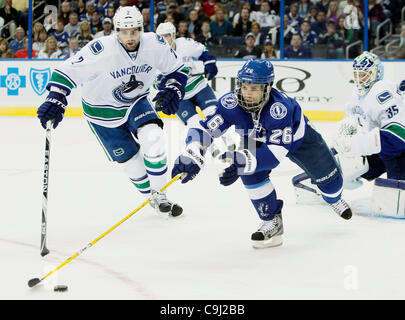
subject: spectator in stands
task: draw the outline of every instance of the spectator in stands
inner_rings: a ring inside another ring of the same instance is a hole
[[[401,27],[401,31],[400,38],[399,46],[398,50],[397,50],[395,55],[395,59],[405,59],[405,23],[402,23]]]
[[[86,9],[85,13],[79,16],[79,20],[80,22],[84,20],[85,20],[90,23],[91,21],[92,14],[96,11],[95,8],[95,4],[92,0],[86,2]]]
[[[44,28],[42,23],[39,21],[38,21],[34,23],[32,30],[32,40],[33,42],[38,41],[39,37],[39,35],[40,31]]]
[[[179,8],[180,13],[184,15],[185,17],[189,17],[189,14],[192,9],[193,9],[194,5],[192,0],[183,0],[183,3]]]
[[[57,41],[58,47],[61,50],[65,49],[68,46],[70,37],[69,38],[69,34],[65,31],[64,32],[64,27],[63,20],[58,20],[55,31],[50,33],[49,35],[52,36],[54,36]]]
[[[240,16],[241,10],[244,9],[248,9],[249,13],[249,17],[250,21],[252,21],[251,16],[252,15],[251,4],[248,2],[243,2],[242,7],[242,9],[234,15],[232,21],[233,25],[236,25],[238,23]]]
[[[86,21],[88,20],[84,20],[80,25],[80,31],[78,36],[77,37],[79,43],[79,47],[82,48],[89,42],[94,39],[91,33],[90,24]]]
[[[80,30],[79,18],[77,13],[76,12],[72,12],[69,16],[69,22],[66,26],[65,24],[64,30],[69,36],[69,38],[75,37],[79,34]]]
[[[291,42],[292,36],[294,34],[296,34],[295,28],[292,26],[291,26],[287,15],[284,15],[284,43],[287,44]]]
[[[239,20],[235,27],[233,31],[233,36],[242,37],[244,37],[250,32],[252,23],[249,18],[250,13],[248,9],[247,8],[243,8],[242,10],[241,8]]]
[[[39,36],[37,41],[33,42],[32,47],[35,50],[39,52],[40,51],[45,47],[45,42],[48,37],[48,33],[46,32],[45,28],[42,28],[39,33]]]
[[[38,54],[38,58],[41,59],[59,59],[59,58],[62,53],[60,49],[59,49],[57,45],[57,41],[54,36],[49,36],[45,42],[45,47]]]
[[[377,36],[377,28],[379,24],[385,20],[385,18],[382,5],[380,3],[376,3],[376,0],[369,0],[368,16],[370,21],[370,23],[371,37],[374,38]]]
[[[90,26],[91,32],[94,36],[97,32],[99,32],[103,30],[102,21],[101,21],[99,12],[95,10],[92,14],[91,19]]]
[[[299,33],[301,36],[303,45],[310,46],[311,46],[317,43],[318,39],[318,35],[313,31],[311,30],[311,26],[308,20],[304,20],[301,25],[301,28]]]
[[[290,7],[290,11],[288,14],[289,23],[295,30],[295,32],[299,32],[299,29],[301,24],[304,19],[301,17],[300,17],[298,12],[299,8],[297,3],[293,3]]]
[[[230,20],[225,19],[225,13],[223,8],[222,7],[218,7],[215,13],[216,17],[216,20],[211,21],[211,31],[214,38],[218,39],[219,43],[221,43],[223,37],[231,36],[233,32],[233,26],[231,22],[228,21]]]
[[[108,36],[114,33],[113,28],[112,20],[110,18],[106,17],[105,19],[104,17],[102,24],[103,30],[96,33],[96,34],[94,37],[94,39],[105,36]]]
[[[4,20],[4,24],[6,24],[10,23],[8,29],[9,30],[4,29],[1,36],[8,38],[9,36],[14,37],[16,33],[17,26],[18,26],[20,21],[19,20],[21,13],[16,10],[12,5],[12,0],[4,0],[4,7],[0,9],[0,15]]]
[[[61,5],[61,12],[58,16],[58,21],[60,20],[62,21],[64,26],[66,26],[69,22],[69,16],[72,11],[70,2],[66,1],[63,1]]]
[[[263,59],[278,59],[279,57],[279,55],[274,48],[271,40],[270,39],[266,39],[264,44],[263,53],[262,53],[260,58]]]
[[[106,0],[98,0],[96,9],[99,13],[102,19],[103,18],[107,15],[107,9],[109,5],[108,1]]]
[[[344,40],[336,31],[336,25],[334,20],[330,19],[327,24],[327,31],[319,36],[318,44],[327,44],[327,59],[344,59]]]
[[[115,11],[116,11],[113,5],[111,4],[109,4],[108,8],[107,6],[106,17],[107,17],[111,19],[113,19],[114,15],[115,15]]]
[[[168,0],[165,0],[157,2],[156,7],[156,12],[158,16],[161,15],[165,15],[168,5]]]
[[[210,26],[210,21],[203,21],[201,25],[201,31],[198,35],[197,33],[195,40],[205,45],[206,46],[212,46],[217,43],[216,42],[214,38],[212,36]]]
[[[329,7],[326,17],[327,15],[327,20],[333,19],[334,20],[336,25],[338,24],[338,20],[340,15],[341,15],[338,5],[337,1],[330,1],[329,6]]]
[[[318,7],[316,6],[311,6],[309,10],[309,15],[308,20],[309,20],[311,24],[317,21],[317,19],[316,18],[319,11]]]
[[[49,13],[44,19],[44,24],[43,22],[44,28],[45,28],[48,33],[49,31],[49,33],[54,31],[56,27],[57,22],[58,21],[53,19],[52,13]]]
[[[261,50],[260,47],[255,45],[255,35],[252,33],[248,33],[245,38],[245,46],[239,50],[236,51],[234,57],[237,58],[241,58],[245,59],[252,58],[260,58],[261,54]]]
[[[291,41],[291,45],[287,46],[284,51],[284,57],[287,59],[310,59],[312,58],[312,54],[310,49],[308,46],[302,45],[302,40],[300,34],[293,34],[292,37]]]
[[[12,59],[14,58],[14,54],[13,50],[9,49],[7,51],[2,54],[1,58],[4,59]]]
[[[260,11],[253,11],[251,17],[252,20],[258,22],[260,25],[262,30],[267,34],[270,29],[271,28],[276,27],[280,25],[280,18],[275,13],[275,11],[270,11],[270,5],[268,1],[263,1],[260,6]]]
[[[298,4],[298,12],[299,16],[303,18],[304,20],[308,18],[309,18],[310,14],[310,4],[309,0],[300,0]]]
[[[17,10],[18,14],[18,18],[17,25],[21,26],[22,27],[26,30],[28,30],[28,18],[29,14],[28,13],[29,5],[29,1],[27,0],[12,0],[12,7]],[[1,5],[0,5],[1,8],[3,6]],[[2,2],[4,1],[0,1],[0,3]]]
[[[190,11],[188,17],[189,17],[188,22],[188,30],[189,34],[193,37],[196,37],[201,31],[202,21],[209,21],[209,18],[203,14],[202,14],[205,19],[204,18],[200,18],[198,13],[197,10],[193,9],[191,10]]]
[[[177,32],[176,38],[184,37],[185,38],[191,38],[190,34],[188,32],[188,26],[187,21],[183,20],[178,23]]]
[[[231,0],[225,5],[225,9],[228,14],[228,20],[232,22],[235,15],[236,14],[241,11],[242,7],[242,1],[240,0]]]
[[[0,57],[5,53],[6,53],[9,48],[9,44],[7,40],[3,38],[0,38]]]
[[[209,17],[214,16],[212,15],[216,14],[215,9],[216,0],[207,0],[203,2],[202,3],[202,12]]]
[[[141,12],[143,17],[143,24],[144,32],[150,32],[150,9],[148,8],[143,8]]]
[[[263,45],[266,38],[266,36],[264,33],[260,32],[261,28],[260,24],[256,22],[252,22],[251,31],[251,33],[253,33],[255,37],[255,46],[261,46]]]
[[[328,12],[330,3],[331,0],[322,0],[318,2],[317,5],[319,9],[319,11],[322,11],[326,13]]]
[[[165,20],[162,22],[170,22],[174,25],[176,25],[176,22],[173,14],[171,13],[169,13],[165,15]]]
[[[78,0],[77,5],[77,9],[76,7],[75,11],[78,15],[79,18],[81,18],[79,17],[86,14],[86,0]]]
[[[0,31],[4,25],[5,20],[0,16]]]
[[[15,39],[10,42],[9,44],[9,48],[13,50],[14,54],[19,50],[23,49],[24,47],[24,43],[25,31],[22,27],[18,27],[16,30]]]
[[[318,37],[321,34],[326,32],[326,14],[323,10],[318,11],[318,12],[316,17],[317,21],[311,24],[311,30],[312,30],[317,33]]]
[[[61,59],[65,59],[69,58],[73,56],[78,52],[80,51],[79,43],[77,39],[75,38],[71,38],[69,41],[69,46],[63,50],[61,55],[60,57]]]
[[[169,0],[167,9],[165,14],[159,14],[157,20],[157,26],[161,23],[166,21],[168,16],[172,16],[174,20],[174,22],[169,19],[169,21],[173,23],[175,25],[177,25],[179,21],[184,20],[187,18],[182,14],[181,14],[177,4],[176,0]]]
[[[21,59],[26,59],[30,56],[28,54],[29,52],[29,47],[28,49],[29,44],[29,40],[27,36],[24,40],[24,48],[19,50],[15,53],[14,58]],[[39,52],[35,50],[31,50],[31,58],[36,58],[38,53]]]

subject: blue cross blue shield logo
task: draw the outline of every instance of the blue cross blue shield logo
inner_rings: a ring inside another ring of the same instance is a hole
[[[51,73],[51,72],[50,68],[44,69],[39,69],[31,68],[30,71],[30,79],[31,85],[34,90],[37,94],[41,96],[46,90],[46,86],[50,79]]]

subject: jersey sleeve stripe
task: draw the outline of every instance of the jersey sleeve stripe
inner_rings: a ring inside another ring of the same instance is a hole
[[[76,83],[68,76],[66,74],[59,70],[55,69],[51,76],[51,77],[50,81],[53,82],[59,83],[66,86],[71,89],[72,89],[75,87],[77,87]]]
[[[390,123],[382,128],[381,130],[382,130],[391,134],[392,134],[400,139],[405,142],[405,127],[402,125],[398,123]]]

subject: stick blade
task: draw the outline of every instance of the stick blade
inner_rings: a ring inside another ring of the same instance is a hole
[[[46,248],[44,248],[40,253],[42,257],[47,256],[45,255],[49,254],[50,251]]]
[[[28,286],[31,288],[35,286],[42,281],[38,278],[33,278],[34,279],[30,279],[28,282]]]

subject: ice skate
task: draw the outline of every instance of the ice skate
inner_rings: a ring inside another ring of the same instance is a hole
[[[340,198],[337,202],[330,204],[329,204],[336,213],[341,217],[346,220],[349,220],[352,216],[352,212],[349,206],[346,201],[342,198]]]
[[[175,203],[173,203],[167,199],[166,194],[162,192],[151,190],[150,204],[153,208],[159,212],[166,213],[170,216],[175,217],[181,215],[183,210],[182,207]]]
[[[273,219],[268,221],[262,221],[257,231],[251,235],[252,244],[254,248],[263,248],[279,246],[282,244],[283,225],[281,213],[275,215]]]

